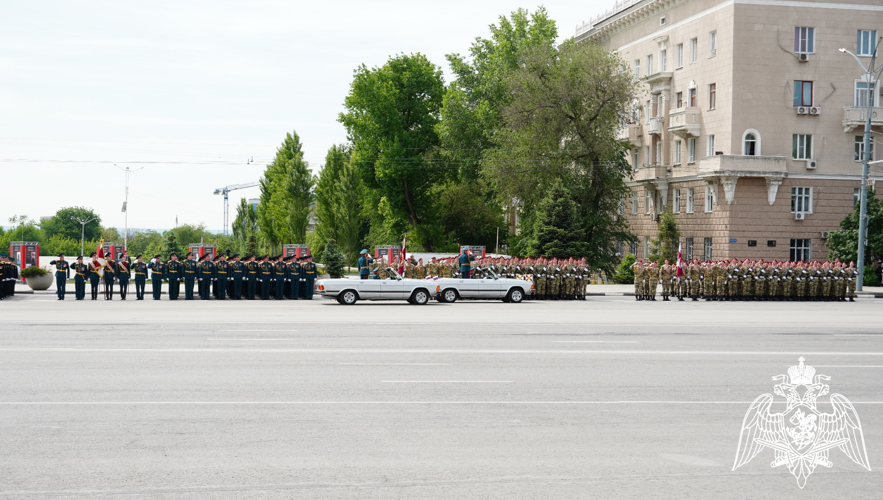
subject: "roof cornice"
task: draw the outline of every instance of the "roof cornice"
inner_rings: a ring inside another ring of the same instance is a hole
[[[600,42],[609,38],[613,34],[642,22],[657,15],[661,12],[687,2],[688,0],[627,0],[616,3],[613,9],[606,11],[588,22],[577,26],[575,41],[587,41]]]

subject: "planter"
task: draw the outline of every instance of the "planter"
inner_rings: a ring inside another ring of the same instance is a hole
[[[27,285],[33,290],[46,290],[50,288],[54,281],[54,275],[51,273],[47,273],[46,275],[42,276],[26,278],[25,280]]]

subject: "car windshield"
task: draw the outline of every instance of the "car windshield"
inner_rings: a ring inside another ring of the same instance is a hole
[[[473,278],[486,279],[497,279],[498,275],[489,269],[484,268],[477,270],[478,272],[473,275]]]
[[[401,277],[396,270],[390,267],[378,267],[374,272],[374,279],[400,279]]]

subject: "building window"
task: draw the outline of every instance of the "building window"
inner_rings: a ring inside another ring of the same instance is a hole
[[[659,68],[661,72],[663,72],[667,71],[667,51],[666,49],[662,49],[661,51],[660,49],[660,55]]]
[[[647,64],[646,73],[649,77],[653,72],[653,56],[648,54],[647,59]]]
[[[649,258],[650,256],[650,237],[645,235],[644,239],[643,250],[643,254],[644,258]]]
[[[697,103],[697,89],[693,88],[689,89],[689,106],[692,107],[696,107]]]
[[[813,81],[794,81],[793,106],[797,107],[800,106],[813,106]]]
[[[675,69],[683,67],[683,63],[684,47],[682,43],[676,45],[676,52],[675,56],[676,58],[675,65],[676,63]]]
[[[676,95],[676,108],[682,108],[684,104],[683,97],[683,92],[677,92]]]
[[[861,196],[861,188],[854,188],[853,193],[853,208],[857,206],[860,202]]]
[[[703,261],[709,261],[712,259],[713,255],[712,238],[706,237],[704,240],[704,248]]]
[[[712,186],[708,185],[705,188],[705,213],[713,213],[714,191]]]
[[[711,135],[707,136],[707,152],[706,156],[714,156],[715,154],[715,137],[714,135]]]
[[[808,160],[812,158],[812,136],[807,134],[794,134],[792,137],[792,158],[796,160]]]
[[[872,56],[877,42],[876,37],[876,30],[859,30],[857,33],[857,55],[862,56]]]
[[[637,170],[638,169],[640,164],[639,159],[639,157],[640,153],[638,149],[633,150],[633,157],[632,162],[633,170]]]
[[[675,140],[673,146],[673,165],[681,165],[681,140]]]
[[[879,93],[875,92],[869,94],[869,90],[873,88],[878,88],[878,85],[869,83],[864,81],[855,81],[854,104],[857,107],[867,107],[870,95],[874,95],[875,97],[873,105],[875,106],[879,104],[879,99],[875,96]]]
[[[690,261],[693,259],[694,251],[694,240],[691,236],[685,239],[685,255],[684,257],[686,261]]]
[[[645,213],[646,214],[651,214],[652,198],[651,194],[649,191],[645,191],[644,201]]]
[[[656,191],[655,204],[654,203],[655,212],[663,212],[665,209],[661,191]]]
[[[638,59],[634,60],[634,78],[639,80],[640,76],[640,61],[641,60]]]
[[[672,213],[680,213],[680,189],[674,189],[672,192]]]
[[[647,123],[649,123],[650,119],[653,115],[652,111],[651,102],[652,101],[648,100],[646,102],[646,113]]]
[[[658,141],[656,144],[655,157],[653,164],[657,166],[661,163],[662,159],[662,141]]]
[[[809,187],[791,187],[791,213],[805,213],[812,214],[812,189]]]
[[[696,158],[696,138],[689,138],[687,141],[687,146],[688,160],[687,158],[688,163],[694,163]]]
[[[693,187],[687,188],[686,211],[686,213],[694,213],[694,195],[695,191]]]
[[[709,32],[709,58],[712,58],[716,56],[716,47],[717,49],[716,40],[716,31]]]
[[[855,136],[855,161],[863,161],[864,157],[864,136]],[[874,141],[871,137],[869,156],[869,160],[874,160]]]
[[[792,262],[803,261],[811,261],[811,239],[790,239],[790,259]]]
[[[616,256],[622,256],[623,246],[623,244],[622,240],[618,239],[616,241],[615,252],[616,250]]]
[[[708,89],[709,93],[709,99],[708,110],[714,110],[716,106],[716,84],[713,83],[709,85]]]
[[[749,156],[756,156],[756,138],[754,134],[748,133],[745,137],[744,141],[743,154]]]
[[[638,247],[637,242],[630,242],[629,246],[629,250],[631,254],[637,256],[637,251]]]
[[[794,44],[794,53],[814,53],[814,28],[810,27],[795,27]]]
[[[636,192],[632,192],[632,196],[631,205],[632,205],[631,212],[633,214],[637,214],[638,212],[638,193]]]
[[[694,63],[697,61],[698,53],[698,38],[694,38],[690,40],[690,63]]]

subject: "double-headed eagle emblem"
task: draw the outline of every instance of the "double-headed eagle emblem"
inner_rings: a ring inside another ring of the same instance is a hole
[[[800,488],[804,488],[807,479],[819,464],[829,468],[833,465],[829,458],[829,451],[837,447],[854,462],[871,471],[860,421],[853,405],[841,394],[832,394],[829,401],[833,408],[833,413],[821,413],[817,408],[816,399],[829,393],[829,385],[822,383],[831,379],[827,375],[815,375],[815,369],[804,364],[804,357],[799,357],[799,364],[788,369],[788,375],[777,375],[772,378],[780,383],[774,385],[774,393],[785,398],[786,409],[779,413],[771,413],[770,409],[774,398],[768,393],[760,396],[754,401],[746,414],[743,422],[733,471],[751,461],[763,448],[771,448],[774,452],[773,468],[785,465],[795,477]]]

